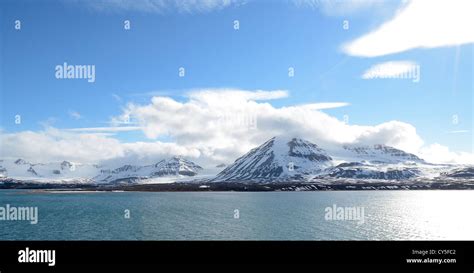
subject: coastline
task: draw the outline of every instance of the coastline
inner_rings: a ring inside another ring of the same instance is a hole
[[[264,192],[287,191],[364,191],[395,190],[474,190],[474,181],[469,180],[464,182],[440,181],[433,182],[411,181],[378,181],[374,182],[360,181],[334,181],[314,182],[310,183],[296,182],[253,183],[247,182],[223,182],[205,183],[194,182],[184,183],[186,182],[159,184],[62,184],[44,183],[18,182],[4,182],[0,184],[0,189],[26,189],[43,192],[56,193],[79,192],[87,193],[104,192],[207,192],[225,192],[229,191],[238,192]]]

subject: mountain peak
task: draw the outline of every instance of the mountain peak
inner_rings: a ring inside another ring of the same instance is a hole
[[[18,165],[25,165],[29,164],[28,162],[23,159],[19,158],[20,159],[17,159],[14,163]]]
[[[141,166],[131,165],[124,165],[111,171],[112,170],[101,170],[101,174],[93,178],[95,181],[108,182],[118,181],[126,179],[142,179],[162,177],[193,176],[197,175],[202,169],[200,166],[180,156],[175,156],[167,159],[163,159],[152,165]]]
[[[393,163],[410,161],[415,162],[424,163],[424,160],[415,155],[393,147],[382,144],[376,144],[372,146],[364,145],[344,145],[343,149],[348,152],[348,156],[352,156],[358,159],[366,160],[372,162],[388,162]]]
[[[239,181],[260,180],[264,181],[277,180],[290,180],[299,179],[304,176],[317,172],[321,169],[332,165],[330,156],[322,149],[315,144],[299,138],[283,136],[278,136],[270,139],[258,147],[251,150],[246,154],[238,159],[231,165],[226,168],[216,176],[215,181]]]
[[[162,160],[154,165],[159,170],[153,174],[158,176],[169,175],[183,175],[192,176],[197,175],[198,171],[202,170],[202,167],[180,156],[174,156],[173,158],[167,159]]]
[[[60,166],[62,170],[73,170],[74,168],[74,164],[68,161],[65,161],[61,162]]]

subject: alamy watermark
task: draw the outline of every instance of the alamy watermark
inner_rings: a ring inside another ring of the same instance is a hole
[[[326,207],[325,210],[325,220],[330,221],[357,221],[357,225],[358,223],[360,225],[365,223],[365,212],[364,207],[342,207],[338,206],[334,203],[332,207]]]
[[[0,206],[0,221],[30,221],[30,224],[37,224],[38,222],[38,208],[36,207],[20,207],[12,206],[9,204],[4,205],[6,206]]]
[[[253,113],[247,112],[241,112],[237,113],[231,113],[219,115],[218,119],[217,120],[218,125],[222,126],[222,127],[230,129],[241,128],[250,130],[254,130],[257,129],[257,115]]]
[[[66,63],[68,62],[65,62],[61,65],[56,65],[55,70],[55,75],[56,79],[87,79],[88,82],[91,83],[95,82],[96,77],[95,72],[95,65],[71,65]]]
[[[363,74],[362,78],[365,79],[411,79],[413,83],[418,83],[421,78],[421,72],[420,65],[412,62],[400,61],[392,61],[373,66]]]
[[[234,209],[233,214],[233,218],[236,219],[240,219],[240,210],[238,209]]]
[[[37,250],[31,249],[27,246],[24,250],[20,250],[18,253],[18,262],[21,263],[47,263],[49,267],[50,266],[55,266],[56,262],[55,256],[55,250]]]

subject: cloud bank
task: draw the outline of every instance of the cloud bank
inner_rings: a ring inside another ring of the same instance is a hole
[[[214,166],[218,163],[229,163],[273,136],[285,134],[306,139],[324,147],[331,147],[342,144],[384,144],[420,155],[429,161],[456,163],[472,163],[472,153],[452,153],[448,148],[437,144],[426,147],[413,125],[399,121],[390,121],[374,126],[350,125],[321,111],[323,109],[348,106],[346,103],[319,103],[282,107],[274,107],[268,101],[288,96],[288,92],[283,90],[267,91],[255,91],[232,89],[207,89],[190,92],[186,101],[178,101],[168,97],[153,97],[149,104],[138,104],[130,103],[123,109],[123,113],[113,118],[116,122],[128,118],[137,126],[127,127],[122,131],[141,130],[148,141],[125,143],[102,132],[112,132],[119,133],[121,127],[99,128],[86,128],[82,130],[61,130],[49,127],[39,132],[0,133],[0,139],[3,148],[2,157],[24,158],[36,162],[67,160],[74,160],[80,162],[109,162],[132,163],[138,161],[151,163],[163,158],[176,155],[188,157],[203,165]]]

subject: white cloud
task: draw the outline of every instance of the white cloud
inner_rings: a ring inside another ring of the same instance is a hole
[[[225,101],[229,101],[233,105],[234,100],[241,101],[247,101],[251,100],[255,101],[279,99],[288,97],[288,90],[270,90],[272,91],[258,90],[252,91],[224,88],[219,89],[210,89],[204,90],[200,89],[196,89],[188,93],[188,97],[195,100],[203,101],[214,104],[216,103],[220,104]]]
[[[67,160],[82,161],[86,162],[91,161],[95,162],[112,158],[123,156],[124,152],[120,147],[120,142],[115,139],[93,134],[78,134],[65,132],[50,127],[43,131],[36,132],[30,131],[26,131],[15,133],[0,133],[0,141],[2,144],[1,157],[23,158],[35,162],[47,162],[53,160]]]
[[[139,162],[143,165],[143,162],[150,163],[156,163],[156,161],[165,157],[178,156],[183,156],[194,160],[201,156],[200,150],[194,147],[190,146],[188,147],[180,146],[174,143],[165,143],[157,141],[153,142],[142,142],[124,143],[122,146],[125,152],[125,156],[122,158],[126,162]]]
[[[383,4],[383,1],[377,0],[342,0],[344,1],[336,0],[293,0],[294,4],[299,7],[308,7],[321,10],[324,14],[334,16],[340,16],[345,15],[352,14],[371,7],[378,5]]]
[[[436,143],[420,149],[420,156],[425,158],[429,158],[430,162],[435,163],[447,163],[468,164],[474,164],[474,153],[462,152],[454,152],[450,151],[448,147]]]
[[[81,114],[80,113],[76,111],[70,110],[68,113],[70,116],[71,117],[76,120],[78,120],[82,118]]]
[[[122,98],[118,95],[113,93],[113,94],[110,95],[118,102],[122,102]]]
[[[397,121],[391,121],[375,126],[367,126],[349,125],[319,110],[348,105],[346,103],[310,104],[276,108],[266,102],[256,102],[255,98],[262,98],[262,93],[242,90],[204,90],[191,93],[187,102],[179,102],[167,97],[154,97],[150,104],[144,105],[129,104],[124,113],[131,116],[143,129],[146,136],[152,140],[162,136],[170,136],[178,145],[186,147],[193,145],[199,148],[203,155],[217,161],[221,160],[229,162],[273,136],[283,134],[290,134],[310,140],[321,145],[336,143],[343,143],[386,144],[411,152],[416,152],[422,146],[423,142],[412,125]],[[265,98],[280,97],[271,92],[266,92]]]
[[[453,130],[451,131],[446,132],[449,134],[459,134],[468,133],[471,131],[469,130]]]
[[[363,73],[362,78],[365,79],[383,79],[388,78],[409,79],[407,78],[413,79],[414,82],[418,82],[420,79],[420,67],[417,63],[410,61],[391,61],[374,65]]]
[[[239,3],[243,3],[245,1],[235,0],[76,0],[85,3],[95,9],[101,11],[108,11],[112,10],[119,11],[136,11],[150,13],[161,13],[169,11],[176,11],[184,13],[207,12],[215,10],[219,10]]]
[[[165,157],[180,155],[191,158],[199,164],[206,166],[213,166],[217,163],[230,163],[240,156],[274,136],[285,134],[303,138],[313,142],[323,147],[330,147],[335,144],[384,144],[418,154],[429,161],[439,161],[443,159],[462,162],[471,158],[473,154],[465,153],[453,153],[441,145],[425,147],[414,126],[400,121],[390,121],[373,126],[350,125],[321,111],[323,109],[346,106],[346,103],[320,103],[282,107],[274,107],[266,100],[284,97],[289,93],[285,91],[254,91],[231,89],[208,89],[189,93],[186,101],[177,101],[168,97],[153,97],[148,105],[128,104],[121,115],[115,118],[119,120],[128,115],[138,125],[131,127],[78,128],[73,131],[48,128],[39,132],[0,133],[0,139],[3,148],[0,157],[24,158],[36,162],[59,160],[74,160],[80,162],[104,162],[112,164],[137,163],[152,163]],[[149,141],[143,142],[124,143],[105,133],[119,130],[141,129]],[[161,142],[157,139],[170,139],[169,143]]]
[[[194,11],[203,12],[207,12],[209,11],[221,9],[229,6],[239,1],[233,0],[177,0],[179,1],[174,1],[176,7],[179,11],[190,12],[196,12]]]
[[[393,18],[371,32],[360,37],[343,46],[343,51],[348,54],[353,56],[368,57],[374,57],[397,53],[417,48],[430,48],[450,46],[466,44],[474,42],[474,31],[471,30],[474,23],[474,16],[471,14],[474,9],[474,1],[470,0],[436,0],[428,1],[419,0],[415,1],[410,1],[399,10]]]
[[[372,145],[375,144],[384,144],[395,147],[408,152],[417,153],[424,143],[420,136],[416,133],[416,128],[410,124],[398,121],[389,121],[376,126],[364,126],[357,136],[354,142]]]
[[[105,163],[114,166],[133,163],[138,161],[142,164],[150,164],[167,157],[179,155],[191,158],[196,158],[200,156],[200,151],[194,148],[182,147],[174,143],[164,143],[159,141],[149,142],[143,142],[123,143],[114,138],[107,135],[91,133],[74,133],[50,127],[42,131],[36,132],[30,131],[26,131],[15,133],[10,133],[0,132],[0,141],[2,144],[0,158],[11,158],[13,159],[22,158],[34,163],[41,163],[66,160],[87,163]]]
[[[317,103],[307,104],[300,106],[302,107],[313,110],[318,110],[331,109],[335,108],[344,107],[350,105],[349,103],[341,102],[330,102],[328,103]]]
[[[111,132],[109,133],[117,132],[121,132],[134,131],[141,130],[141,127],[135,126],[121,126],[123,127],[115,126],[117,127],[114,126],[110,127],[97,127],[81,128],[77,128],[65,129],[65,131],[76,132],[91,132],[89,133],[98,132],[106,132],[104,133]]]

